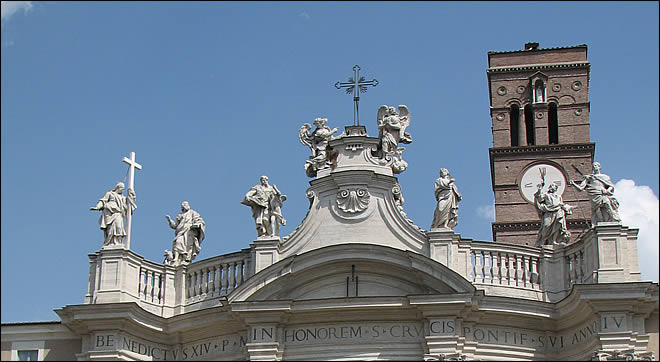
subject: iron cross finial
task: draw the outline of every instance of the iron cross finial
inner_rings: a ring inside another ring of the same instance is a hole
[[[359,125],[359,93],[365,93],[367,90],[367,86],[376,86],[380,83],[375,79],[368,81],[366,81],[364,77],[359,76],[359,72],[360,68],[357,64],[353,68],[354,72],[354,76],[349,78],[347,82],[336,82],[335,85],[336,89],[346,88],[346,93],[349,94],[353,91],[354,109],[354,125]]]

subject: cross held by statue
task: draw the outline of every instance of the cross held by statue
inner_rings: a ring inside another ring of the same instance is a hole
[[[129,164],[128,177],[128,189],[135,191],[134,186],[134,177],[135,169],[141,170],[142,166],[136,162],[135,157],[135,152],[130,152],[130,158],[123,157],[122,162]],[[126,217],[126,249],[130,249],[131,228],[132,224],[132,213],[129,207]]]
[[[354,126],[359,124],[359,93],[365,93],[367,90],[367,86],[376,86],[380,83],[375,79],[373,79],[368,81],[363,77],[359,75],[360,66],[356,65],[353,68],[354,72],[354,76],[349,78],[347,82],[336,82],[334,86],[338,89],[346,88],[346,93],[348,94],[353,93],[354,107]]]

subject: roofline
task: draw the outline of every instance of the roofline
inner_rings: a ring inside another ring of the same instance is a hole
[[[34,322],[2,322],[1,324],[2,326],[21,325],[28,325],[47,324],[60,324],[63,322],[59,321],[38,321]]]
[[[581,45],[562,47],[545,48],[541,48],[534,50],[523,50],[501,51],[488,51],[488,55],[497,54],[504,54],[528,52],[535,52],[548,51],[562,49],[587,48],[587,44],[579,44]]]

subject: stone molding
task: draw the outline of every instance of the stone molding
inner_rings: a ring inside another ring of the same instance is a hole
[[[590,62],[574,62],[572,63],[566,63],[540,64],[520,66],[510,66],[496,67],[488,68],[487,74],[508,72],[525,71],[542,70],[559,69],[574,68],[579,68],[590,69]]]

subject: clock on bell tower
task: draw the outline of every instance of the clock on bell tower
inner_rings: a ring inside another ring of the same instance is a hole
[[[591,212],[590,200],[568,185],[569,180],[581,178],[572,165],[584,173],[589,173],[594,156],[595,144],[589,141],[589,102],[588,93],[590,64],[587,60],[587,45],[569,47],[542,49],[535,43],[527,43],[522,51],[488,52],[488,71],[490,110],[492,121],[493,147],[489,149],[492,186],[495,200],[495,221],[492,225],[494,241],[523,245],[534,245],[541,221],[534,205],[534,193],[542,182],[546,189],[550,183],[556,184],[565,202],[577,208],[567,219],[567,226],[572,235],[571,242],[588,228]]]

